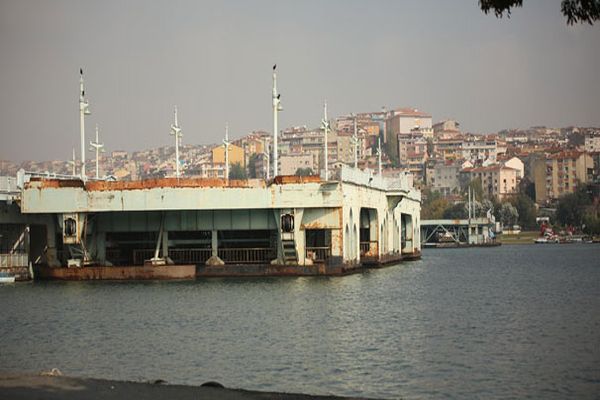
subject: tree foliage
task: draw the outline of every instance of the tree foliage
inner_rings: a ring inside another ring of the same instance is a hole
[[[537,210],[534,202],[528,195],[521,193],[515,197],[510,200],[511,204],[516,208],[519,217],[518,221],[520,226],[524,229],[531,230],[535,230],[537,227],[536,218],[537,214]]]
[[[571,225],[579,227],[584,223],[584,217],[586,214],[586,208],[592,205],[592,201],[589,194],[587,192],[585,187],[580,187],[576,192],[567,194],[559,198],[556,213],[556,217],[558,222],[563,225]]]
[[[449,207],[449,202],[444,198],[443,198],[439,192],[427,192],[424,197],[424,201],[421,208],[421,219],[442,219],[444,215],[445,210]]]
[[[567,19],[567,24],[572,25],[578,23],[586,23],[593,25],[595,21],[600,20],[600,0],[562,0],[561,5],[561,12]],[[484,13],[493,12],[499,19],[505,14],[510,18],[511,9],[517,7],[522,7],[524,0],[479,0],[479,5]]]
[[[506,202],[501,205],[499,212],[500,221],[502,226],[509,227],[514,225],[518,222],[519,214],[517,208],[510,203]]]
[[[309,176],[314,175],[314,173],[312,169],[308,167],[306,168],[298,168],[295,173],[295,175],[300,176]]]
[[[247,179],[247,174],[245,170],[241,165],[240,163],[234,163],[231,167],[229,173],[229,179],[235,180],[236,179]]]
[[[254,179],[257,178],[256,173],[256,163],[258,159],[258,154],[256,153],[252,153],[249,158],[248,163],[248,175],[250,179]]]

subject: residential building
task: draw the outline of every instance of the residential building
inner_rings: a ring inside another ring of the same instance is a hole
[[[386,122],[386,146],[389,156],[394,159],[398,160],[399,156],[399,148],[398,137],[402,135],[409,135],[414,132],[414,130],[426,129],[427,130],[432,129],[432,116],[415,108],[402,108],[390,112]]]
[[[590,154],[578,151],[564,151],[552,154],[547,154],[545,158],[536,159],[533,169],[536,197],[536,202],[541,204],[558,199],[562,195],[575,192],[580,185],[591,182],[593,178],[594,164],[593,159]]]
[[[485,167],[479,167],[462,170],[460,173],[466,175],[467,181],[471,181],[478,178],[481,182],[482,188],[485,194],[491,197],[496,197],[501,201],[517,194],[517,170],[500,164],[497,164]]]
[[[440,192],[445,196],[449,195],[454,192],[460,190],[460,179],[461,163],[449,162],[447,163],[437,163],[433,168],[431,179],[428,182],[432,190]]]

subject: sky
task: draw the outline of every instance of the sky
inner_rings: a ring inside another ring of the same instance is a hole
[[[412,106],[431,114],[434,122],[449,118],[458,120],[465,132],[490,133],[507,128],[526,128],[532,126],[600,126],[600,24],[568,26],[560,11],[560,0],[525,0],[522,8],[514,9],[509,19],[481,13],[477,0],[435,1],[431,0],[381,1],[332,0],[220,1],[96,1],[0,0],[0,160],[70,160],[73,147],[80,148],[78,96],[80,66],[84,69],[87,96],[93,114],[86,118],[86,141],[91,140],[96,123],[107,150],[139,150],[174,144],[169,132],[175,104],[178,108],[184,144],[220,143],[227,121],[231,138],[238,138],[254,130],[272,131],[271,92],[271,65],[278,64],[278,86],[284,111],[279,114],[279,129],[300,125],[317,126],[322,116],[323,102],[327,100],[330,118],[349,113]]]

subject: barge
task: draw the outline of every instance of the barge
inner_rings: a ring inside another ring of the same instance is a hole
[[[133,181],[84,181],[76,179],[53,179],[34,177],[23,183],[17,201],[3,205],[5,212],[0,213],[0,225],[12,224],[15,232],[24,231],[27,237],[27,257],[38,277],[48,279],[191,279],[196,277],[342,275],[420,257],[420,192],[410,186],[406,177],[401,175],[394,179],[384,178],[369,172],[343,166],[331,180],[323,180],[318,177],[277,176],[272,181],[174,178]]]

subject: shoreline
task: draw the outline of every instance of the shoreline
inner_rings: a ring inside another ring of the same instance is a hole
[[[66,377],[57,372],[49,372],[36,375],[23,373],[0,373],[0,398],[20,400],[37,399],[53,400],[66,399],[70,400],[85,399],[93,400],[110,399],[134,399],[155,400],[172,398],[180,400],[193,399],[214,399],[219,400],[252,399],[268,400],[273,399],[288,400],[327,400],[360,399],[359,397],[342,397],[327,395],[316,395],[270,392],[252,391],[241,389],[225,388],[215,382],[207,382],[200,386],[194,386],[173,384],[160,380],[145,382],[121,381],[90,378]]]

